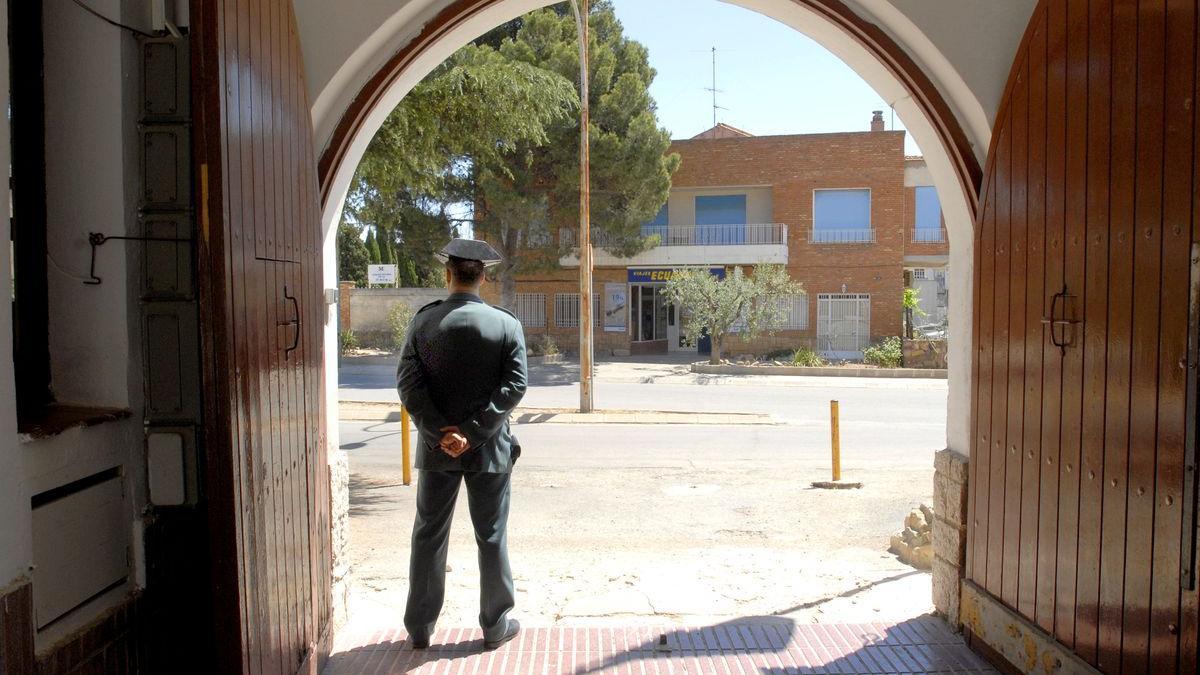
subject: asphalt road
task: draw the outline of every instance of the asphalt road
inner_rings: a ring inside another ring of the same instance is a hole
[[[604,622],[693,623],[778,613],[802,620],[865,620],[902,618],[929,610],[929,574],[916,572],[886,552],[889,535],[900,529],[906,512],[932,497],[933,453],[944,445],[945,381],[888,381],[835,378],[698,378],[669,365],[601,364],[597,392],[600,408],[767,412],[781,424],[743,426],[524,424],[515,429],[525,449],[514,474],[510,543],[518,592],[518,615],[531,625]],[[414,489],[400,484],[399,428],[396,424],[343,422],[340,439],[351,465],[351,542],[356,588],[352,608],[357,617],[396,621],[403,612]],[[471,626],[478,609],[474,548],[465,501],[461,498],[451,540],[447,598],[442,626]],[[842,402],[843,477],[866,483],[862,491],[811,490],[809,482],[829,477],[829,398]],[[387,400],[394,395],[390,366],[343,368],[343,400]],[[567,368],[536,368],[526,405],[569,407],[577,395]]]

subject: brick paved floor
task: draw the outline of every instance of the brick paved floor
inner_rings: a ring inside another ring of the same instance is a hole
[[[894,624],[800,624],[784,618],[748,618],[706,627],[628,628],[594,628],[578,627],[524,628],[517,638],[495,651],[482,652],[482,636],[478,629],[438,630],[428,650],[410,650],[402,629],[384,629],[372,633],[351,628],[341,634],[325,675],[420,673],[425,674],[554,673],[655,674],[708,673],[731,675],[802,673],[872,674],[877,673],[995,673],[936,617],[923,616]]]

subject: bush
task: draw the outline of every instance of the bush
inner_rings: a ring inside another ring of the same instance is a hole
[[[353,330],[347,330],[339,333],[339,354],[345,354],[351,351],[357,350],[359,347],[358,339]]]
[[[881,367],[900,367],[902,363],[902,342],[899,335],[885,338],[864,350],[864,362]]]
[[[528,356],[542,356],[559,354],[560,350],[554,338],[547,334],[540,334],[530,338],[527,348]]]
[[[826,365],[826,360],[819,354],[810,348],[801,347],[792,354],[792,361],[795,366],[817,367]]]
[[[396,351],[402,350],[409,325],[415,314],[413,310],[408,304],[401,302],[393,306],[389,312],[388,319],[388,323],[391,334],[391,347]]]

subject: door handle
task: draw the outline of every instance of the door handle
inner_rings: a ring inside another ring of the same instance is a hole
[[[290,356],[291,352],[297,349],[300,337],[301,327],[301,321],[297,298],[291,295],[287,286],[285,284],[284,289],[284,298],[292,303],[294,318],[290,320],[278,321],[276,326],[296,326],[291,345],[285,349],[285,360],[290,360]]]
[[[1068,346],[1072,346],[1074,337],[1072,327],[1081,322],[1078,320],[1066,318],[1068,300],[1076,297],[1068,292],[1068,288],[1064,282],[1062,290],[1053,296],[1050,314],[1049,318],[1045,317],[1040,322],[1050,326],[1052,344],[1060,348],[1062,354],[1064,355]],[[1062,300],[1063,316],[1059,316],[1059,305]],[[1058,328],[1062,328],[1062,340],[1059,339]]]

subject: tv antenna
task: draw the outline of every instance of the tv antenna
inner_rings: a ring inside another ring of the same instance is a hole
[[[704,89],[712,93],[712,124],[714,128],[717,126],[717,110],[727,110],[729,109],[718,105],[717,100],[717,93],[725,93],[717,88],[716,73],[717,51],[714,45],[711,49],[712,59],[712,86]]]

